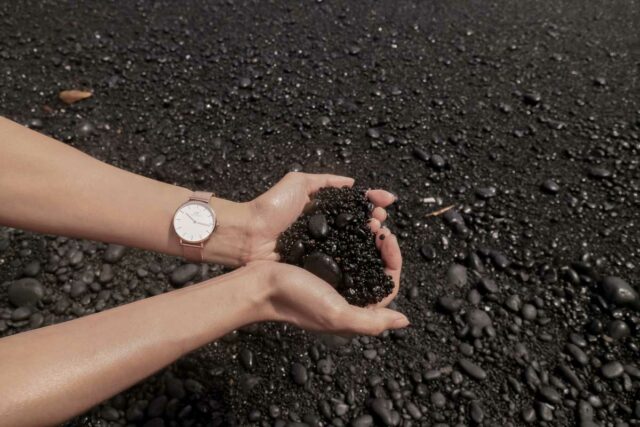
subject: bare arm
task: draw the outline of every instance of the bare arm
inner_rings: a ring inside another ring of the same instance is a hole
[[[0,117],[0,224],[39,232],[91,239],[141,248],[178,256],[182,256],[182,248],[170,229],[171,219],[176,209],[189,198],[191,191],[185,188],[160,182],[116,168],[93,158],[65,144]],[[247,205],[213,197],[211,204],[216,211],[219,225],[205,248],[206,261],[239,266],[247,259],[248,244],[246,226],[249,222]]]
[[[350,306],[331,286],[304,270],[288,265],[270,262],[256,262],[223,276],[192,286],[64,323],[0,339],[0,418],[3,426],[36,426],[56,424],[82,412],[155,372],[185,354],[243,325],[264,320],[287,321],[307,329],[349,333],[378,334],[387,329],[405,327],[409,321],[400,313],[381,307],[368,309]],[[392,237],[387,251],[390,257],[400,253]]]

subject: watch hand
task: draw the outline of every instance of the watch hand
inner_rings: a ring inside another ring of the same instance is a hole
[[[183,212],[195,223],[197,223],[193,218],[193,217],[186,212]]]
[[[196,221],[196,224],[208,226],[210,226],[213,224],[209,223],[201,223]]]

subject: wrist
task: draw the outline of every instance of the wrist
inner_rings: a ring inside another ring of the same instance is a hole
[[[240,266],[246,264],[251,258],[251,251],[249,227],[251,218],[247,204],[229,201],[221,198],[214,197],[210,200],[209,204],[216,213],[216,227],[210,238],[205,242],[203,250],[203,257],[206,262],[216,263],[234,267]]]

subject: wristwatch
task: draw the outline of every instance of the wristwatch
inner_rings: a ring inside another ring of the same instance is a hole
[[[176,211],[173,218],[173,227],[175,232],[179,239],[180,244],[183,248],[183,254],[186,259],[192,261],[200,262],[204,261],[204,245],[211,236],[216,226],[216,214],[209,204],[210,199],[213,197],[213,193],[209,192],[195,191],[184,204],[181,205]]]

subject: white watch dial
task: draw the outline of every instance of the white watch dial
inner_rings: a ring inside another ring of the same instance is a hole
[[[191,243],[198,243],[207,239],[212,233],[215,227],[216,221],[215,213],[208,205],[201,202],[193,201],[185,204],[180,207],[175,214],[173,220],[173,225],[176,232],[181,240]]]

